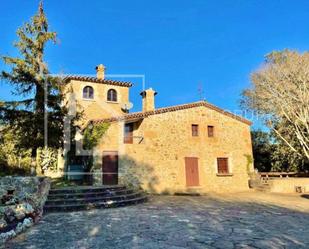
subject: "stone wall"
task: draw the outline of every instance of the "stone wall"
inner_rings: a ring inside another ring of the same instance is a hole
[[[250,129],[249,125],[211,109],[202,106],[193,108],[148,116],[147,118],[135,122],[134,129],[134,144],[123,144],[123,123],[112,123],[97,149],[98,154],[104,151],[118,151],[120,160],[119,167],[119,177],[120,183],[138,185],[149,191],[162,193],[166,191],[170,193],[188,191],[208,192],[212,191],[219,192],[226,192],[243,191],[248,189],[248,172],[253,172],[253,166],[251,162],[252,152]],[[192,188],[186,187],[185,157],[197,157],[199,164],[199,186]],[[217,157],[229,157],[230,174],[222,176],[217,174]],[[191,124],[199,124],[199,137],[192,137]],[[207,125],[214,125],[215,133],[214,137],[207,137]],[[102,157],[97,157],[97,169],[102,169]]]
[[[48,178],[28,177],[1,177],[0,180],[0,244],[22,232],[38,220],[39,220],[42,215],[43,209],[50,187],[50,181]]]
[[[300,190],[303,192],[309,193],[309,178],[303,178],[289,177],[291,178],[287,178],[273,179],[269,181],[270,185],[270,192],[279,193],[296,193],[296,187],[300,187]]]

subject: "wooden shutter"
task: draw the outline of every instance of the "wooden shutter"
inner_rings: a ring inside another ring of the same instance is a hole
[[[228,158],[217,158],[217,164],[218,170],[218,174],[228,174],[229,172],[228,162]]]
[[[214,137],[214,126],[208,126],[208,137]]]
[[[192,136],[198,136],[199,134],[199,126],[195,124],[192,124]]]

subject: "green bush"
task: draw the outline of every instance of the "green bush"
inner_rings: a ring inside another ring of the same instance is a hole
[[[26,175],[30,174],[31,162],[31,150],[24,150],[19,148],[16,142],[16,138],[12,131],[8,129],[1,129],[0,150],[0,175],[4,176],[5,175]]]
[[[57,159],[58,153],[56,149],[48,148],[42,148],[38,150],[37,163],[43,171],[43,172],[47,170],[56,170],[57,168]]]
[[[83,143],[84,149],[90,150],[94,148],[99,144],[100,140],[103,136],[109,127],[109,124],[107,123],[102,123],[98,124],[92,124],[88,125],[86,129],[84,130],[84,134]]]

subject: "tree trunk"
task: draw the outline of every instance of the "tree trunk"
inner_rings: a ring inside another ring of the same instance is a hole
[[[33,176],[37,175],[37,162],[36,158],[37,150],[36,148],[33,148],[31,152],[31,175]]]

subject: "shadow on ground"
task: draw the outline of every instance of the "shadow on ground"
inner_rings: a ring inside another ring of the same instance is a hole
[[[45,216],[41,222],[24,235],[19,236],[7,244],[6,248],[123,248],[227,248],[309,248],[309,214],[272,205],[217,199],[210,196],[193,197],[173,196],[154,196],[149,203],[135,206],[116,209],[98,210],[83,212],[50,214]]]
[[[309,199],[309,194],[305,194],[301,195],[302,199],[303,198]],[[309,205],[309,204],[308,203],[308,205]]]

